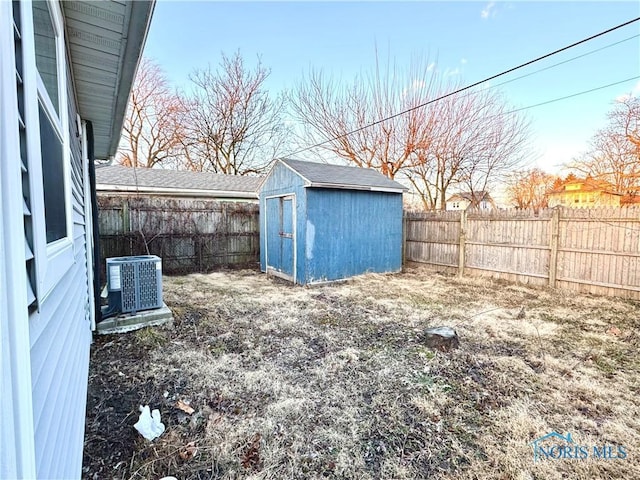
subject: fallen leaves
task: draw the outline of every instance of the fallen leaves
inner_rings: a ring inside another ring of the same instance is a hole
[[[175,405],[175,407],[181,410],[187,414],[191,415],[196,411],[190,405],[182,400],[178,400]]]

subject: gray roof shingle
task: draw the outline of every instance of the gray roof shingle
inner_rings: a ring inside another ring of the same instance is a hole
[[[240,193],[252,198],[256,198],[258,188],[264,177],[254,176],[255,177],[217,174],[206,172],[180,171],[160,169],[142,168],[132,168],[119,165],[96,167],[96,181],[98,190],[106,190],[106,186],[127,187],[144,187],[147,191],[154,188],[165,191],[170,190],[187,190],[210,191],[212,195],[228,192]]]
[[[349,166],[342,166],[288,159],[279,159],[282,163],[288,166],[308,181],[310,182],[312,187],[357,189],[393,191],[401,192],[407,190],[405,186],[383,175],[379,172],[372,169]]]

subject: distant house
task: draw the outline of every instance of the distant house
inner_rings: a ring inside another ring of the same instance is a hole
[[[446,201],[446,211],[465,210],[474,210],[487,211],[496,209],[496,205],[490,194],[484,190],[480,192],[460,192],[449,197]]]
[[[116,153],[129,94],[148,31],[154,4],[149,1],[16,1],[0,1],[0,401],[0,479],[81,479],[89,363],[92,328],[99,306],[95,304],[93,216],[95,212],[93,181],[94,159],[108,159]]]
[[[280,159],[275,162],[260,189],[260,254],[261,270],[302,285],[342,279],[368,272],[396,272],[402,269],[402,197],[406,187],[371,169],[332,165],[285,159]]]
[[[147,196],[184,197],[201,198],[234,201],[249,201],[257,203],[258,199],[257,189],[264,177],[257,177],[216,174],[207,172],[181,171],[145,168],[133,168],[117,165],[96,167],[96,189],[99,195],[129,195],[133,194]]]
[[[573,179],[566,181],[556,188],[547,193],[549,207],[586,208],[606,206],[612,206],[616,207],[620,206],[623,194],[615,192],[614,186],[607,182],[588,177],[584,179]]]

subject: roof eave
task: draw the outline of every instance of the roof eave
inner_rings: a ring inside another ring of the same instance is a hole
[[[130,2],[107,0],[95,1],[83,0],[71,2],[62,2],[65,25],[68,55],[79,115],[85,120],[92,122],[94,134],[94,153],[96,159],[110,159],[116,154],[130,93],[148,32],[156,0],[141,0]]]
[[[409,189],[403,188],[386,187],[378,186],[361,185],[343,184],[326,183],[318,182],[309,182],[309,184],[304,186],[307,188],[314,188],[337,189],[356,190],[367,191],[371,191],[393,193],[402,193]]]
[[[117,151],[120,140],[120,136],[128,103],[129,96],[138,67],[140,63],[155,5],[155,0],[141,0],[131,2],[131,16],[127,33],[125,50],[121,62],[121,73],[118,81],[116,93],[116,102],[111,134],[111,141],[108,152],[109,157],[114,156]]]

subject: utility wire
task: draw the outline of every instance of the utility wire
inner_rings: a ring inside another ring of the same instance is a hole
[[[526,110],[554,103],[590,93],[635,80],[640,79],[640,75],[611,83],[575,93],[534,104],[523,107],[519,107],[508,111],[495,114],[486,118],[492,119]]]
[[[503,71],[471,84],[448,93],[441,96],[405,110],[355,129],[311,146],[307,147],[286,155],[290,157],[324,145],[333,141],[343,138],[406,114],[467,90],[471,89],[477,86],[503,76],[520,69],[590,41],[605,35],[636,22],[640,21],[640,16],[630,20],[568,45]],[[601,89],[607,87],[597,87]]]
[[[560,62],[551,65],[534,71],[502,82],[483,89],[477,91],[480,92],[508,84],[513,82],[539,73],[559,66],[599,52],[618,45],[636,38],[640,37],[640,33],[627,38],[590,51],[585,53]]]
[[[612,83],[576,93],[553,99],[524,107],[519,108],[506,112],[500,114],[495,116],[500,116],[510,114],[529,109],[549,104],[568,99],[590,93],[607,88],[625,83],[633,80],[640,79],[640,75],[632,77],[623,80]]]
[[[476,90],[475,94],[496,88],[556,67],[599,52],[636,38],[640,37],[640,33],[627,38],[590,51],[585,53],[523,75],[502,82],[482,89]],[[632,77],[628,79],[605,85],[588,90],[565,96],[540,103],[497,114],[489,118],[493,118],[533,108],[578,96],[617,85],[639,78],[640,77]],[[475,92],[469,92],[461,97],[464,98]]]

